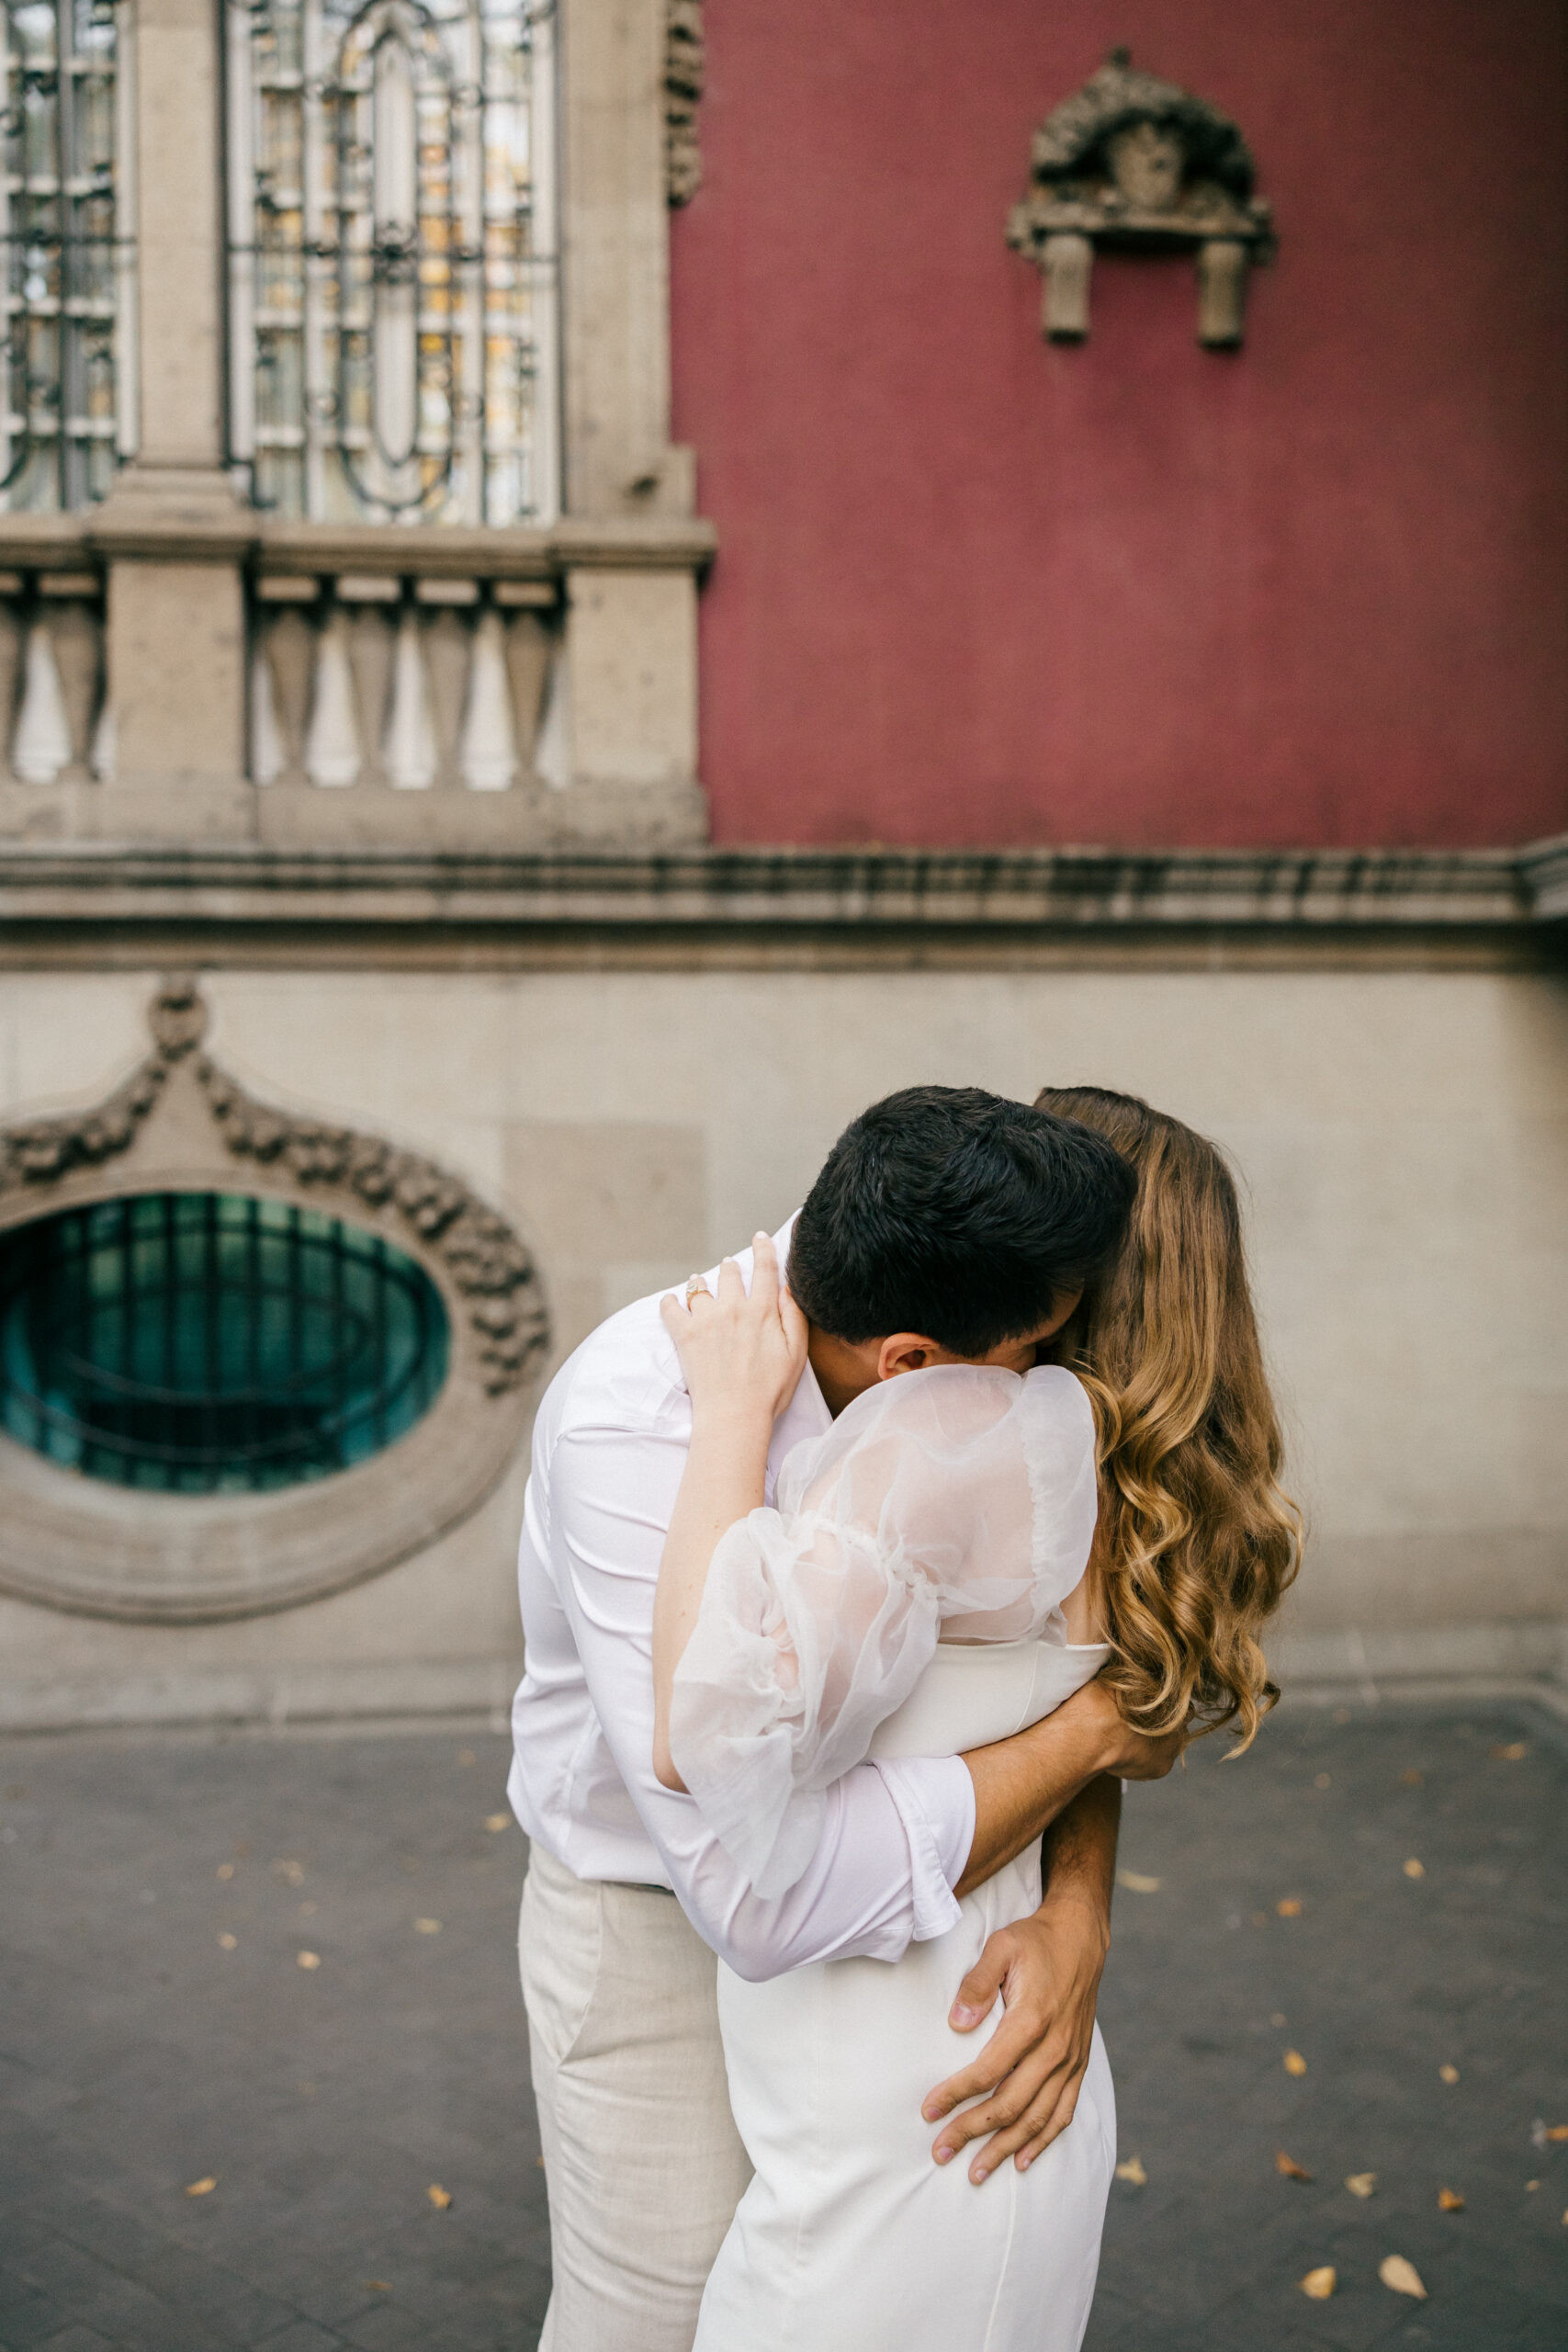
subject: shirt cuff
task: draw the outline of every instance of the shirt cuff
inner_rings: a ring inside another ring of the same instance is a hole
[[[962,1911],[952,1890],[965,1868],[974,1839],[976,1805],[973,1780],[961,1757],[873,1761],[899,1816],[910,1849],[913,1916],[912,1940],[928,1940],[945,1933],[958,1922]]]

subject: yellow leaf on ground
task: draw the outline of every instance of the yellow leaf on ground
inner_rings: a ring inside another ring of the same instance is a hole
[[[1447,2212],[1457,2212],[1464,2210],[1466,2201],[1462,2194],[1448,2188],[1443,2188],[1438,2190],[1438,2201],[1440,2211]]]
[[[487,1831],[493,1833],[502,1832],[511,1826],[512,1816],[507,1811],[487,1815],[484,1826]]]
[[[320,1955],[310,1951],[300,1951],[297,1955],[297,1964],[303,1970],[311,1971],[319,1969],[321,1963]]]
[[[231,1880],[234,1874],[234,1865],[231,1862],[226,1862],[217,1868],[217,1877],[221,1881]]]
[[[1292,1896],[1282,1899],[1276,1905],[1277,1915],[1283,1918],[1296,1917],[1302,1915],[1303,1904],[1300,1898]]]
[[[1284,2150],[1276,2153],[1275,2167],[1278,2174],[1284,2177],[1303,2182],[1313,2181],[1314,2176],[1299,2165]]]
[[[1488,1751],[1495,1760],[1515,1761],[1522,1760],[1529,1753],[1527,1742],[1517,1741],[1506,1744],[1495,1746]]]
[[[1420,1771],[1413,1768],[1408,1768],[1400,1774],[1401,1784],[1410,1787],[1418,1787],[1423,1785],[1423,1776]]]
[[[187,2197],[196,2198],[203,2197],[212,2192],[218,2185],[217,2177],[204,2177],[186,2186],[185,2193]]]
[[[1346,2177],[1344,2185],[1350,2193],[1359,2199],[1369,2199],[1375,2193],[1377,2178],[1376,2172],[1368,2171],[1352,2175]]]
[[[477,1760],[476,1753],[470,1749],[464,1748],[458,1752],[457,1761],[459,1766],[464,1768],[475,1766]]]
[[[1459,2082],[1460,2076],[1458,2068],[1451,2064],[1446,2063],[1438,2068],[1439,2078],[1444,2084],[1451,2086]]]
[[[1337,2271],[1333,2266],[1323,2266],[1308,2272],[1299,2282],[1301,2292],[1314,2300],[1326,2300],[1334,2294],[1337,2283]]]
[[[1526,2194],[1537,2191],[1540,2188],[1541,2183],[1540,2179],[1532,2179],[1525,2184]]]
[[[1546,2128],[1545,2137],[1548,2142],[1560,2143],[1568,2142],[1568,2125],[1560,2125]]]
[[[437,1919],[426,1917],[419,1917],[414,1920],[413,1924],[416,1932],[425,1935],[432,1935],[441,1931],[442,1923]]]
[[[1404,1875],[1412,1880],[1420,1880],[1426,1875],[1424,1866],[1418,1859],[1409,1857],[1403,1865]]]
[[[217,1939],[220,1949],[226,1951],[231,1951],[237,1948],[237,1938],[231,1932],[226,1931],[220,1934]]]
[[[1381,2262],[1378,2274],[1381,2281],[1393,2291],[1421,2300],[1427,2299],[1427,2290],[1414,2267],[1403,2256],[1390,2255]]]
[[[453,2201],[452,2193],[438,2184],[431,2184],[427,2189],[427,2197],[434,2207],[443,2211],[450,2207]]]
[[[369,2291],[383,2292],[390,2292],[389,2282],[378,2279],[367,2279],[361,2282],[363,2289]]]
[[[1115,2177],[1139,2187],[1146,2185],[1147,2176],[1138,2155],[1134,2154],[1129,2159],[1115,2165]]]
[[[1119,1867],[1116,1872],[1116,1883],[1126,1890],[1141,1894],[1150,1894],[1160,1891],[1162,1883],[1160,1877],[1144,1874]]]
[[[1307,2063],[1303,2055],[1292,2048],[1284,2053],[1282,2062],[1285,2071],[1293,2077],[1303,2076],[1307,2071]]]

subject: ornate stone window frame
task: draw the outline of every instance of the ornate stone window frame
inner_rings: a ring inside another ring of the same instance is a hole
[[[470,1514],[498,1483],[525,1437],[549,1329],[537,1274],[526,1247],[507,1221],[440,1165],[375,1135],[270,1106],[252,1095],[201,1049],[208,1011],[191,975],[165,978],[149,1008],[153,1050],[124,1083],[92,1109],[0,1129],[0,1231],[68,1207],[148,1190],[217,1189],[308,1204],[384,1237],[421,1264],[439,1291],[449,1321],[449,1374],[434,1404],[412,1429],[367,1464],[270,1495],[175,1496],[130,1491],[70,1472],[0,1435],[0,1590],[68,1612],[141,1623],[195,1623],[274,1613],[362,1582],[426,1547]]]

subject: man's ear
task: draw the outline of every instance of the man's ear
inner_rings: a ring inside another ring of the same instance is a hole
[[[884,1381],[900,1374],[925,1368],[935,1363],[950,1360],[947,1351],[929,1337],[908,1332],[890,1335],[880,1342],[875,1377]]]

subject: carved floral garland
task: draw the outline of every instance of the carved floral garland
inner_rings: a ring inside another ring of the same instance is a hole
[[[519,1388],[547,1340],[547,1321],[529,1254],[509,1226],[455,1177],[429,1159],[355,1130],[303,1118],[260,1102],[203,1054],[192,1068],[230,1153],[286,1169],[301,1188],[344,1188],[374,1210],[391,1204],[423,1244],[436,1254],[468,1306],[491,1396]],[[199,1045],[207,1030],[208,1012],[194,976],[165,978],[148,1012],[155,1050],[106,1102],[89,1111],[27,1123],[0,1132],[0,1193],[59,1182],[78,1167],[97,1165],[127,1149],[158,1102],[173,1068]]]

